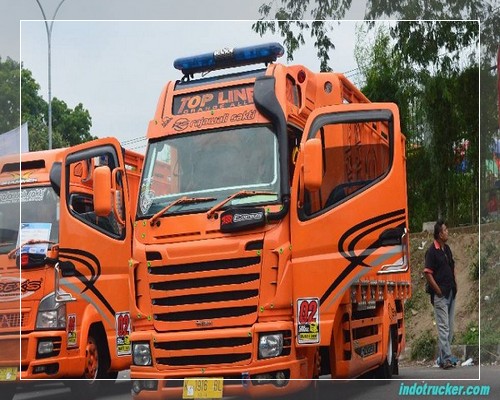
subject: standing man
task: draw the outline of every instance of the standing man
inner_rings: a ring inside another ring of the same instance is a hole
[[[439,363],[441,368],[448,369],[453,367],[451,349],[451,344],[453,337],[455,298],[457,291],[457,287],[455,277],[455,264],[450,247],[446,243],[448,240],[448,228],[443,220],[438,220],[434,227],[434,242],[426,252],[424,273],[431,290],[431,302],[434,306],[435,316],[438,332]]]

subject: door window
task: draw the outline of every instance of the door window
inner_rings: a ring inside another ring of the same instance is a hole
[[[322,148],[323,177],[321,186],[318,190],[312,191],[305,190],[303,207],[301,211],[302,217],[307,218],[332,208],[340,204],[359,193],[379,180],[389,171],[391,162],[391,145],[390,122],[377,119],[367,119],[365,115],[360,121],[353,117],[350,121],[348,115],[357,113],[338,113],[333,116],[322,116],[318,118],[308,139],[316,138],[321,140]]]
[[[112,172],[117,168],[119,164],[117,156],[112,146],[104,146],[86,150],[72,154],[67,159],[67,175],[69,192],[67,196],[69,209],[72,215],[78,219],[104,233],[109,236],[117,238],[123,238],[125,233],[124,227],[119,221],[124,221],[124,213],[125,207],[123,193],[123,181],[124,177],[121,170],[116,170],[114,187],[115,185],[116,190],[110,194],[115,205],[107,216],[97,216],[94,211],[93,198],[93,173],[94,169],[100,166],[108,166]]]

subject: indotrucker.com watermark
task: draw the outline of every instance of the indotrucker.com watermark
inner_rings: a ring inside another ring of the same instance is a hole
[[[401,383],[399,390],[399,395],[404,396],[410,395],[425,396],[437,396],[435,395],[444,396],[489,396],[490,390],[490,386],[486,385],[454,385],[449,383],[441,385],[436,385],[424,383],[416,383],[409,385]]]

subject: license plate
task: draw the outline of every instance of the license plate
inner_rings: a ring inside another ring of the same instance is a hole
[[[17,367],[0,367],[0,381],[12,381],[16,380],[17,374]]]
[[[223,378],[185,378],[183,386],[183,399],[219,399],[223,397]]]

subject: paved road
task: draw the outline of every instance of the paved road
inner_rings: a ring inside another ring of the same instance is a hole
[[[409,393],[431,385],[444,386],[448,385],[470,387],[477,385],[488,385],[490,389],[489,396],[454,396],[461,399],[491,399],[500,398],[500,366],[482,366],[460,367],[450,370],[444,370],[423,366],[400,367],[400,374],[394,381],[375,381],[365,380],[343,381],[332,381],[323,377],[318,382],[317,399],[332,400],[336,399],[347,400],[381,399],[386,400],[409,398],[444,398],[442,396],[424,396],[400,395],[400,391]],[[60,383],[45,383],[24,385],[15,395],[14,400],[72,400],[73,397],[70,390]],[[115,383],[107,382],[103,392],[97,399],[101,400],[132,400],[130,393],[131,381],[125,379]],[[300,400],[308,398],[303,393],[295,396],[290,396],[286,399]],[[125,373],[121,378],[127,378]],[[444,396],[445,398],[453,398],[450,396]]]

